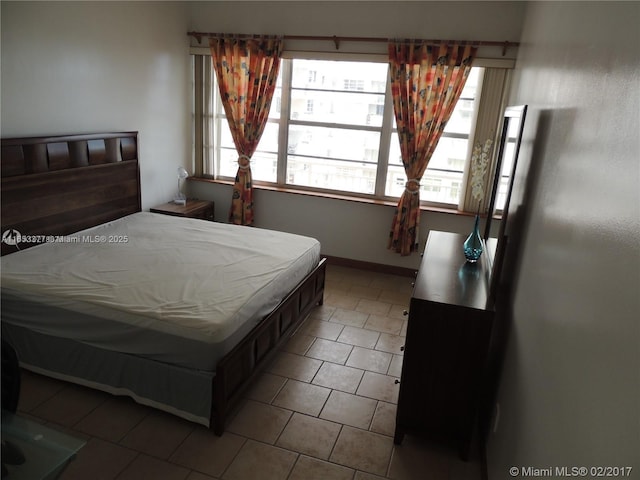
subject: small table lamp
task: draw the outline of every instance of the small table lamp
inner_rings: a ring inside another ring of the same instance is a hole
[[[185,168],[179,166],[177,170],[178,182],[178,188],[177,193],[174,199],[174,203],[180,205],[186,205],[186,196],[182,193],[181,188],[181,180],[186,179],[189,175]]]

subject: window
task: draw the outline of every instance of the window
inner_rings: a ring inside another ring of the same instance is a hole
[[[474,126],[473,121],[478,95],[478,86],[483,70],[479,68],[472,68],[460,98],[431,159],[428,167],[421,182],[421,200],[429,202],[458,205],[460,200],[460,185],[463,179],[465,166],[467,162],[469,139]],[[385,194],[392,197],[399,197],[404,189],[404,182],[397,182],[398,177],[406,179],[401,159],[399,142],[394,123]]]
[[[295,59],[286,61],[289,68],[283,69],[285,83],[288,88],[284,90],[289,96],[289,117],[287,122],[281,122],[281,128],[286,129],[287,150],[286,163],[286,174],[289,184],[326,190],[336,190],[375,195],[375,182],[379,158],[380,139],[382,130],[382,115],[376,115],[380,103],[384,104],[387,65],[382,63],[347,62]],[[318,72],[322,82],[311,84],[306,83],[310,71]],[[315,108],[311,110],[307,107],[311,101]]]
[[[406,177],[402,165],[388,78],[388,65],[387,61],[370,62],[292,58],[283,60],[268,122],[252,162],[253,179],[256,184],[264,183],[381,199],[395,200],[403,193]],[[474,67],[456,107],[421,182],[421,198],[422,202],[459,207],[466,187],[464,173],[470,157],[469,139],[473,137],[484,68]],[[215,75],[211,75],[210,82],[204,81],[200,89],[212,88],[215,97],[210,110],[201,114],[210,120],[203,122],[204,128],[210,128],[213,147],[212,154],[204,159],[203,174],[224,179],[233,179],[237,170],[237,156],[215,84]],[[196,62],[203,62],[203,69],[211,69],[210,57],[202,56]]]

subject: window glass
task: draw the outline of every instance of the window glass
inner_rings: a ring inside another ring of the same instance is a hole
[[[462,93],[450,118],[445,128],[445,133],[455,133],[469,135],[473,126],[475,108],[475,100],[477,96],[479,85],[481,68],[472,68]]]
[[[290,154],[350,160],[356,162],[366,162],[377,163],[380,133],[376,132],[339,128],[299,125],[291,125],[289,129],[288,142],[288,153]]]
[[[278,134],[278,123],[268,122],[256,151],[252,157],[251,165],[252,177],[255,180],[259,180],[269,182],[277,182]],[[226,119],[220,123],[219,153],[218,174],[219,176],[235,178],[238,168],[237,160],[238,156]]]
[[[308,89],[338,91],[357,91],[385,94],[386,84],[387,63],[315,60],[293,59],[292,89]]]
[[[291,93],[291,121],[298,121],[317,122],[381,127],[382,123],[382,116],[384,104],[384,94],[370,94],[339,92],[302,90],[293,89]]]
[[[375,191],[376,165],[369,163],[357,163],[323,157],[301,157],[294,155],[288,155],[287,183],[316,188],[356,192],[356,193],[371,194]]]
[[[347,62],[293,59],[292,63],[291,102],[287,149],[286,184],[369,194],[374,194],[384,110],[387,73],[387,65],[382,63]]]

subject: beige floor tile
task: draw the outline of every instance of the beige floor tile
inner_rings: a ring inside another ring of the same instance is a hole
[[[406,321],[407,317],[408,316],[404,313],[409,311],[409,300],[405,303],[395,304],[391,306],[390,312],[386,315],[393,318],[401,319]]]
[[[326,268],[327,279],[330,279],[334,281],[337,281],[342,278],[344,270],[350,270],[351,268],[340,265],[329,263]]]
[[[285,480],[291,471],[299,454],[251,440],[248,440],[225,473],[222,478],[225,480]]]
[[[292,472],[288,480],[352,480],[354,473],[353,469],[301,455],[296,463]]]
[[[324,304],[316,307],[312,310],[309,316],[310,319],[316,319],[325,320],[325,321],[329,319],[335,310],[335,306],[327,305],[325,300]]]
[[[120,473],[138,456],[138,452],[109,442],[94,438],[88,441],[86,445],[79,451],[76,457],[68,466],[61,475],[60,480],[113,480]]]
[[[348,289],[348,295],[353,297],[357,297],[363,299],[377,300],[382,292],[381,288],[374,288],[369,286],[353,285]]]
[[[346,363],[347,366],[355,367],[361,369],[386,374],[392,359],[392,355],[388,353],[360,347],[354,347]]]
[[[33,409],[30,413],[36,416],[63,426],[69,427],[74,425],[108,399],[108,395],[104,393],[84,387],[67,383],[64,388],[59,391],[53,396]]]
[[[348,295],[348,294],[341,290],[339,291],[332,291],[327,294],[325,298],[325,302],[329,305],[336,308],[343,309],[355,309],[359,299],[358,297]]]
[[[324,405],[331,391],[330,389],[294,380],[289,380],[274,400],[273,405],[292,410],[309,415],[318,416]]]
[[[294,413],[281,435],[276,444],[277,446],[314,457],[322,459],[328,459],[340,431],[342,425],[336,423],[323,420],[298,413]]]
[[[310,382],[316,374],[323,361],[285,352],[280,352],[271,364],[266,367],[267,372],[284,377],[296,379],[305,382]]]
[[[350,284],[340,281],[335,281],[333,282],[329,282],[325,284],[324,295],[325,304],[327,304],[327,300],[331,298],[332,295],[339,295],[344,296],[348,290],[350,286]]]
[[[369,315],[367,313],[359,312],[352,310],[347,310],[338,308],[331,317],[329,321],[332,322],[339,323],[343,325],[355,327],[363,327],[367,320]]]
[[[317,338],[309,350],[307,351],[306,356],[317,359],[339,364],[344,364],[352,350],[352,346],[350,345],[318,338]]]
[[[291,353],[300,355],[304,355],[313,343],[315,339],[315,337],[303,334],[298,332],[283,346],[282,350]]]
[[[389,436],[394,436],[395,430],[397,406],[386,402],[379,401],[371,424],[370,431]]]
[[[391,438],[374,433],[347,426],[344,426],[339,436],[333,451],[330,457],[330,461],[359,470],[366,472],[384,476],[386,474],[393,447],[393,442]]]
[[[267,373],[263,373],[257,380],[255,384],[247,391],[247,398],[269,404],[271,403],[277,394],[287,381],[288,380],[284,377]]]
[[[396,377],[401,377],[403,360],[404,357],[401,355],[393,355],[393,357],[387,373],[388,375]]]
[[[44,402],[50,399],[63,389],[67,383],[40,375],[31,372],[27,370],[21,369],[20,377],[21,377],[20,393],[18,407],[18,411],[25,412],[30,412]]]
[[[190,471],[174,464],[142,454],[141,454],[118,476],[118,480],[185,480]]]
[[[385,315],[390,312],[391,304],[387,303],[376,300],[366,299],[361,299],[355,309],[357,312],[361,312],[369,314],[380,315]]]
[[[364,372],[360,369],[333,364],[325,361],[316,375],[312,383],[329,388],[351,393],[355,393]]]
[[[106,401],[78,422],[74,427],[75,430],[100,438],[117,443],[145,417],[150,413],[151,409],[136,403],[131,399],[124,397],[109,396]]]
[[[378,341],[375,347],[376,350],[388,352],[390,353],[403,355],[402,346],[403,348],[406,341],[404,337],[397,335],[393,335],[381,333]]]
[[[218,480],[215,478],[195,471],[191,471],[189,475],[187,476],[186,480]]]
[[[341,324],[310,318],[305,323],[300,330],[301,333],[312,336],[329,340],[335,341],[343,330],[344,326]]]
[[[410,304],[411,292],[411,287],[407,290],[398,290],[386,289],[382,290],[378,300],[392,304],[397,305],[404,305],[408,306]],[[407,281],[408,284],[411,283]]]
[[[337,339],[340,342],[354,345],[366,348],[374,348],[380,335],[379,333],[371,330],[367,330],[360,328],[345,326],[342,332]]]
[[[184,440],[195,428],[195,424],[163,412],[158,412],[154,411],[147,416],[139,423],[124,437],[120,443],[124,446],[152,456],[167,460],[171,455]]]
[[[331,393],[320,415],[320,418],[364,429],[368,429],[372,419],[377,403],[375,400],[333,390]]]
[[[247,439],[227,431],[220,437],[216,436],[212,431],[203,427],[197,427],[185,440],[170,458],[171,462],[189,469],[198,471],[214,477],[219,477],[231,463]]]
[[[292,412],[276,406],[264,404],[264,403],[248,400],[241,408],[237,414],[230,423],[227,429],[230,432],[270,444],[274,444],[291,416]]]
[[[399,335],[403,325],[403,321],[404,320],[383,315],[375,315],[371,314],[367,320],[363,328],[394,335]]]
[[[365,472],[357,471],[354,480],[384,480],[388,477],[383,477],[376,475],[370,474]],[[421,474],[417,474],[419,475],[416,475],[416,480],[423,480],[423,476]]]
[[[371,285],[372,287],[402,292],[406,292],[409,296],[413,289],[412,282],[416,281],[414,276],[404,276],[388,274],[376,274],[372,276]]]
[[[358,269],[350,268],[343,270],[343,276],[342,283],[346,283],[354,285],[366,286],[370,286],[373,276],[370,272]]]
[[[395,383],[397,379],[393,377],[372,372],[365,372],[362,380],[356,392],[359,395],[391,403],[397,404],[399,388],[399,384]]]

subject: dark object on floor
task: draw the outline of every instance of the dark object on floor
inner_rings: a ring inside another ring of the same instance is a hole
[[[2,391],[1,395],[2,409],[14,413],[16,412],[20,393],[20,371],[16,353],[9,343],[2,339],[1,344],[1,381]],[[2,463],[1,478],[8,476],[8,471],[5,465],[19,465],[25,463],[25,458],[21,450],[15,445],[10,442],[2,441],[0,454],[2,459]]]
[[[19,447],[8,441],[3,440],[1,444],[1,449],[0,453],[2,460],[2,478],[7,477],[9,473],[6,465],[21,465],[25,462],[25,458],[23,453]]]
[[[12,465],[20,465],[25,462],[25,458],[23,453],[19,447],[12,443],[8,441],[3,440],[1,446],[1,453],[3,464]]]
[[[2,404],[2,409],[15,413],[17,408],[20,391],[20,370],[16,353],[12,346],[2,338],[1,345],[1,380],[2,392],[1,396]]]

